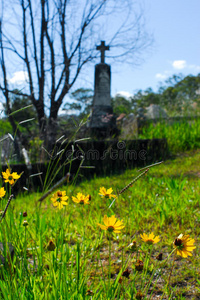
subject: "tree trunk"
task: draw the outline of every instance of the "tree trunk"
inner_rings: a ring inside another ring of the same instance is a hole
[[[53,119],[55,118],[49,118],[48,123],[46,130],[47,130],[46,132],[46,136],[45,143],[48,150],[49,151],[53,151],[54,149],[54,147],[56,142],[58,126],[57,122],[57,118]]]

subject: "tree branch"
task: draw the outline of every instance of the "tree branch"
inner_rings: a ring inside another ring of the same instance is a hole
[[[3,74],[3,78],[4,84],[3,93],[5,97],[6,101],[6,105],[7,113],[8,117],[14,133],[18,134],[17,135],[20,139],[20,141],[22,136],[21,132],[16,124],[14,119],[12,115],[11,114],[10,98],[9,96],[8,85],[7,74],[5,62],[4,56],[4,52],[2,36],[2,20],[0,20],[0,44],[1,56],[0,60]],[[20,151],[17,143],[17,150],[19,156]]]
[[[31,98],[33,102],[34,104],[35,102],[34,92],[33,83],[32,75],[31,71],[30,64],[28,56],[27,42],[26,25],[26,9],[24,5],[24,0],[21,0],[21,4],[23,15],[23,36],[24,50],[25,58],[24,60],[27,68],[29,80],[29,86],[30,90]]]
[[[45,29],[47,25],[46,23],[45,16],[45,0],[41,0],[41,22],[40,39],[40,72],[41,70],[39,81],[39,100],[38,100],[41,104],[44,103],[44,85],[45,79],[44,62],[44,38],[46,29]]]
[[[51,62],[51,93],[50,97],[51,101],[51,105],[52,107],[54,100],[55,102],[55,96],[56,92],[55,85],[55,56],[53,42],[50,38],[48,31],[47,25],[46,27],[46,36],[50,50]]]
[[[34,54],[34,58],[36,69],[38,81],[39,83],[39,68],[38,64],[37,51],[36,40],[35,31],[33,15],[32,9],[31,0],[28,0],[29,6],[30,15],[31,21],[31,26],[32,34],[33,42]]]

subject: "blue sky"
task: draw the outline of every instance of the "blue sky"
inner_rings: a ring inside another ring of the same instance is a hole
[[[129,93],[133,93],[139,89],[145,90],[147,88],[151,86],[155,92],[160,86],[159,82],[164,82],[168,77],[174,74],[183,73],[185,76],[189,74],[196,75],[200,72],[200,19],[199,15],[200,9],[200,0],[144,0],[145,8],[146,26],[147,30],[153,33],[155,42],[154,48],[146,58],[144,63],[138,67],[123,66],[119,69],[113,72],[112,79],[112,95],[120,91],[125,91]]]
[[[126,64],[120,65],[111,65],[112,74],[111,91],[112,97],[118,92],[124,92],[128,95],[136,92],[140,89],[144,90],[150,87],[156,92],[161,84],[171,75],[181,73],[186,76],[190,74],[197,75],[200,71],[200,19],[199,15],[200,9],[200,0],[143,0],[146,23],[146,30],[154,35],[154,42],[153,49],[142,56],[144,62],[139,66],[134,66]],[[94,71],[90,70],[84,85],[93,88],[94,75]],[[82,84],[81,76],[74,87],[77,88]],[[105,62],[109,63],[108,57]]]

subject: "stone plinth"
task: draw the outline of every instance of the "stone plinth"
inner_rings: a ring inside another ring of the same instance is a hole
[[[116,119],[113,114],[113,110],[111,106],[110,86],[111,78],[111,73],[110,66],[104,63],[100,63],[95,66],[95,90],[93,102],[93,107],[90,125],[90,127],[95,135],[98,135],[104,137],[108,136],[114,132],[116,128]]]
[[[109,65],[104,63],[100,63],[95,66],[95,87],[94,100],[93,105],[96,106],[100,105],[101,106],[111,106],[110,88],[111,76],[110,66]]]

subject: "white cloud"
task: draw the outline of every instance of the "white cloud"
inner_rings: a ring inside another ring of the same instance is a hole
[[[121,96],[127,99],[128,100],[130,100],[128,99],[134,95],[130,93],[125,91],[120,91],[116,93],[114,97],[119,96]]]
[[[58,114],[59,116],[72,115],[78,115],[78,114],[77,110],[69,109],[70,110],[62,109],[63,108],[59,109]]]
[[[190,65],[188,66],[191,70],[192,69],[196,71],[200,71],[200,66],[196,65]]]
[[[15,83],[20,84],[26,81],[28,81],[28,73],[25,71],[17,71],[19,72],[15,72],[13,77],[10,79],[9,78],[9,82],[14,84]]]
[[[167,75],[165,74],[158,73],[154,76],[158,79],[166,79],[167,77]]]
[[[180,69],[178,70],[183,69],[187,66],[187,65],[185,60],[176,60],[174,61],[173,61],[172,65],[174,68],[175,69]]]

